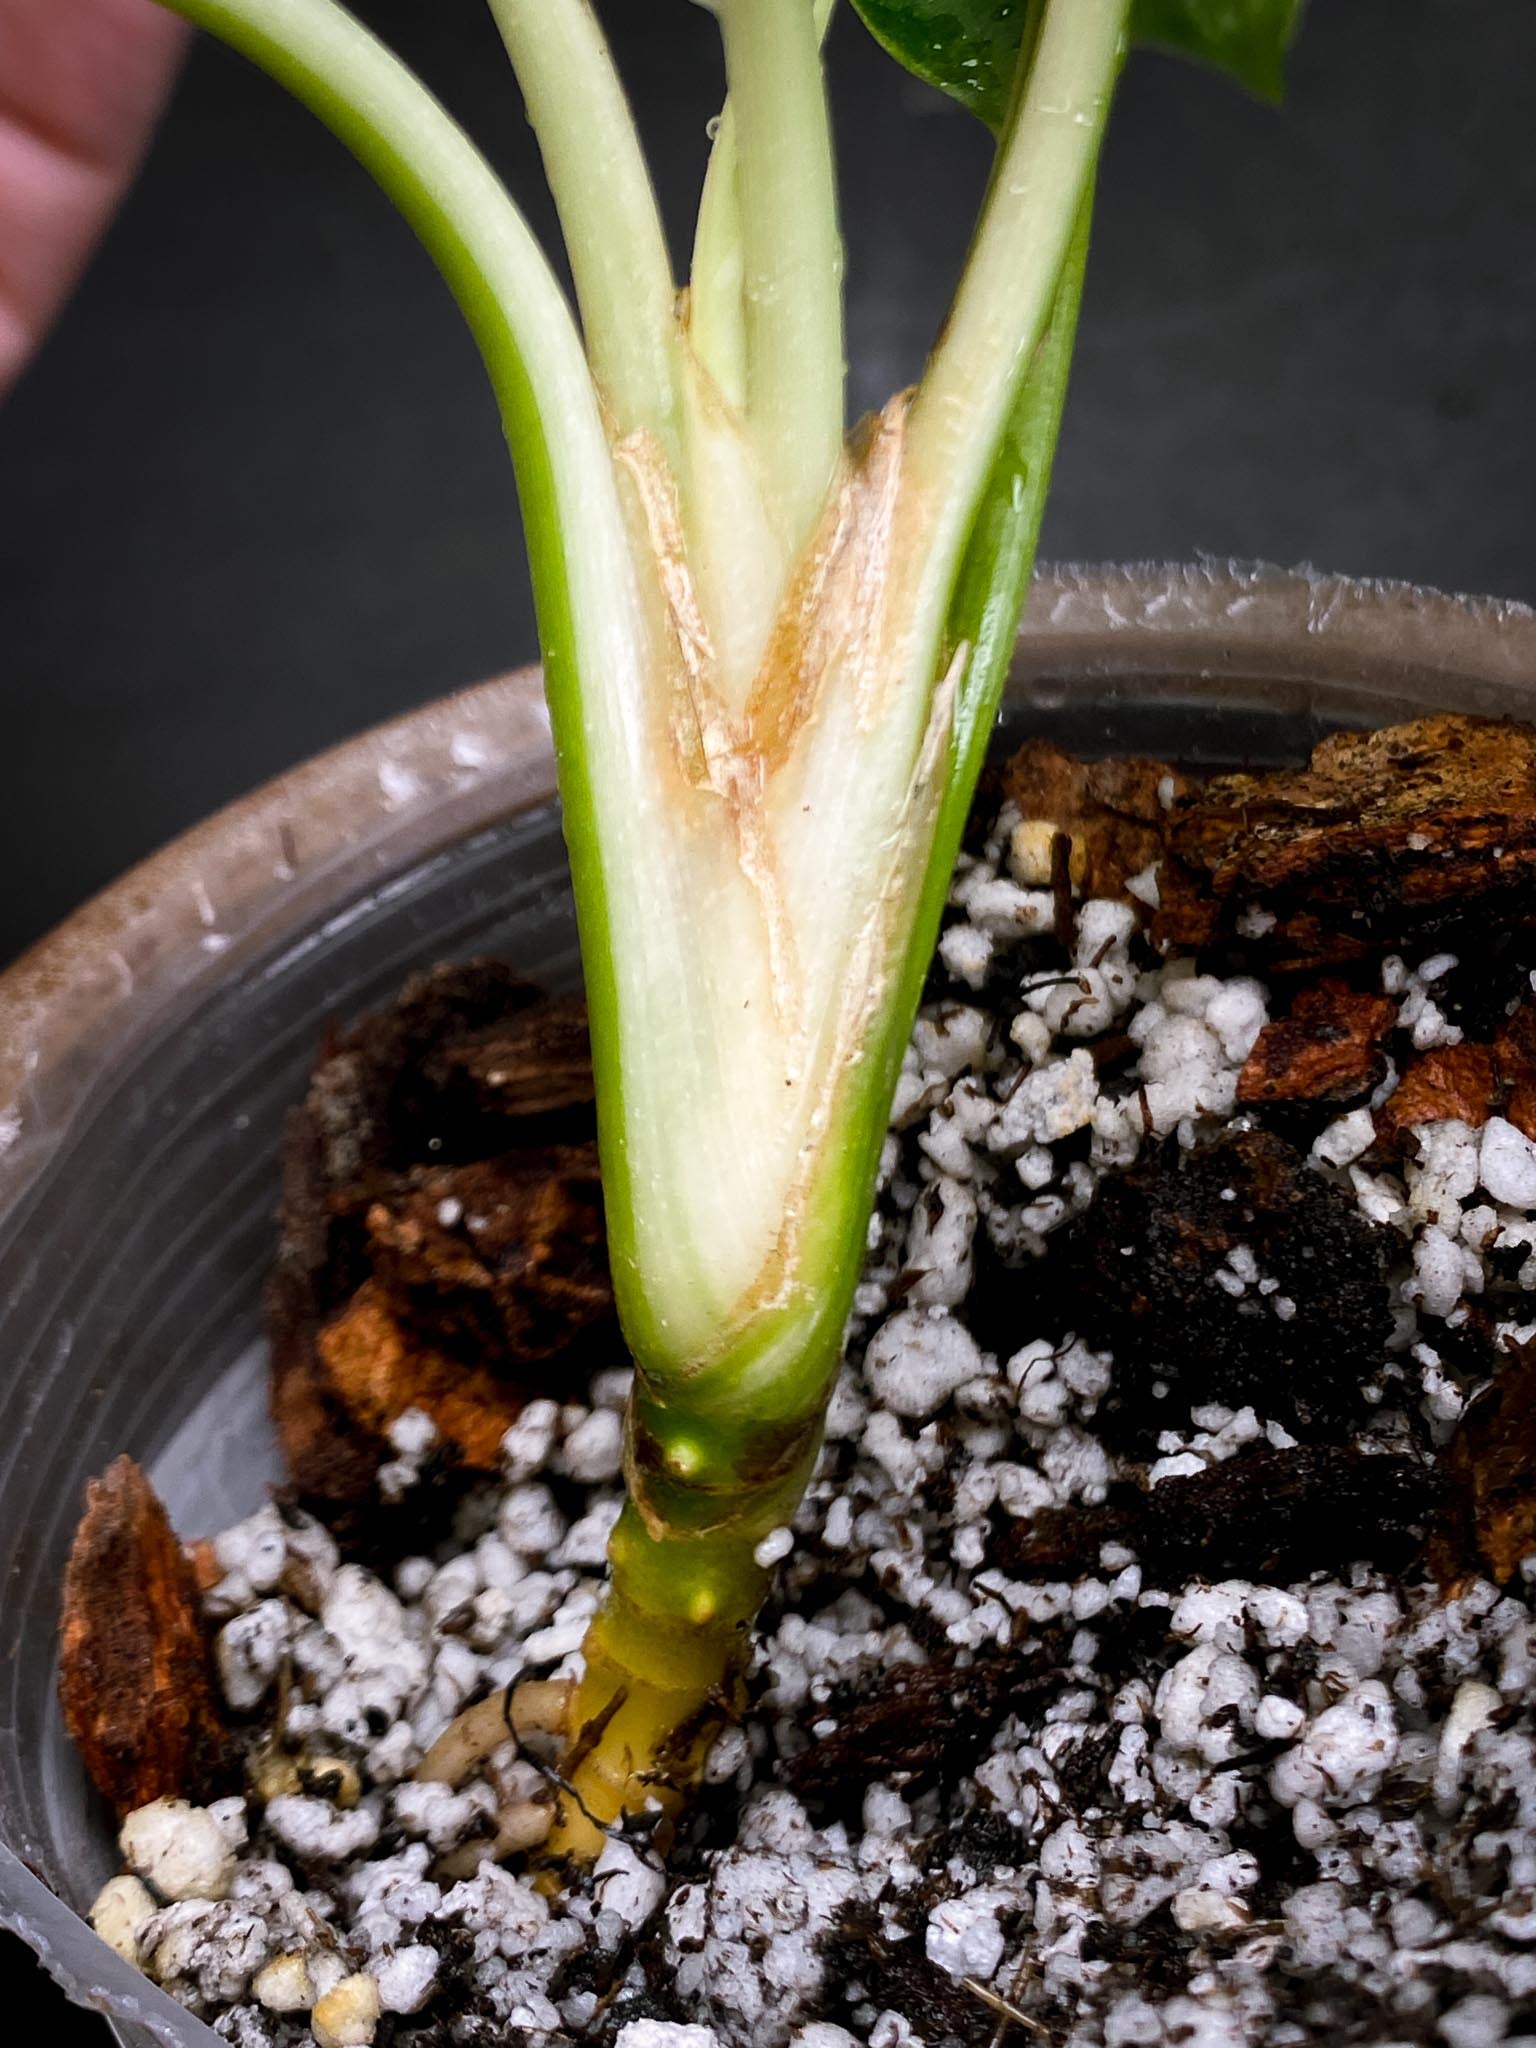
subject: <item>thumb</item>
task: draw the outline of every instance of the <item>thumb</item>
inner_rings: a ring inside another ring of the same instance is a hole
[[[185,26],[151,0],[0,0],[0,394],[10,386],[48,329],[136,169],[175,74],[185,42]]]

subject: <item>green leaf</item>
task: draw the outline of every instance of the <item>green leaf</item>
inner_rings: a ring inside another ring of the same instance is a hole
[[[1045,0],[853,0],[854,6],[879,43],[910,71],[949,94],[997,130],[1006,118],[1021,50],[1033,40]],[[1136,0],[1131,19],[1132,40],[1175,51],[1223,70],[1259,97],[1277,101],[1283,92],[1285,56],[1298,27],[1305,0]]]
[[[1154,44],[1198,59],[1228,73],[1257,96],[1275,102],[1283,96],[1285,57],[1300,21],[1305,0],[1137,0],[1131,17],[1134,40]]]
[[[916,75],[951,95],[994,129],[1000,129],[1006,117],[1022,42],[1041,11],[1040,0],[853,0],[857,11],[879,43]]]

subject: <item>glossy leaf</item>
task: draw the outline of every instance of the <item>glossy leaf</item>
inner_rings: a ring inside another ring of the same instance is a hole
[[[856,9],[880,44],[917,76],[942,89],[997,130],[1005,120],[1021,47],[1028,29],[1032,31],[1041,10],[1037,0],[853,0]]]
[[[1274,101],[1283,95],[1285,57],[1299,23],[1305,0],[1137,0],[1132,15],[1133,38],[1191,56],[1228,73],[1257,96]]]
[[[876,40],[913,73],[940,88],[998,130],[1006,117],[1021,51],[1038,27],[1041,0],[852,0]],[[1299,23],[1305,0],[1135,0],[1131,18],[1132,40],[1172,50],[1223,70],[1261,98],[1278,99],[1283,89],[1285,56]]]

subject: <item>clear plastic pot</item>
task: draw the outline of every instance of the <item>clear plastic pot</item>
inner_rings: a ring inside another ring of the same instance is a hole
[[[0,1921],[30,1941],[70,1996],[111,2016],[125,2042],[208,2048],[218,2038],[102,1945],[79,1917],[115,1864],[111,1828],[68,1747],[55,1701],[55,1633],[61,1572],[86,1480],[125,1449],[149,1466],[182,1534],[206,1534],[258,1504],[275,1472],[259,1358],[262,1283],[272,1246],[279,1130],[325,1024],[387,999],[408,973],[439,958],[497,951],[554,986],[574,984],[579,969],[538,678],[528,671],[467,692],[353,741],[239,802],[123,879],[0,978],[0,1583],[4,1588],[0,1707]],[[1035,588],[1006,721],[1089,753],[1143,749],[1197,765],[1295,759],[1327,728],[1387,722],[1430,707],[1529,714],[1536,705],[1536,614],[1518,607],[1301,574],[1208,567],[1048,571]]]

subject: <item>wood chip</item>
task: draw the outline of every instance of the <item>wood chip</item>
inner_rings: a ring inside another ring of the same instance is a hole
[[[1492,1382],[1469,1404],[1444,1459],[1450,1502],[1445,1523],[1430,1551],[1430,1564],[1441,1584],[1452,1590],[1480,1574],[1501,1585],[1516,1581],[1523,1560],[1536,1550],[1536,1346],[1533,1342],[1510,1352]]]
[[[332,1384],[317,1348],[318,1332],[295,1330],[290,1342],[273,1341],[270,1409],[294,1497],[320,1514],[339,1541],[350,1541],[347,1511],[374,1500],[378,1468],[393,1455],[386,1438],[349,1412]]]
[[[1163,762],[1133,756],[1093,762],[1081,761],[1042,739],[1030,739],[1008,759],[1001,771],[1001,795],[1017,806],[1026,825],[1038,827],[1047,863],[1052,837],[1064,833],[1071,841],[1070,877],[1086,897],[1120,895],[1127,881],[1161,856],[1169,818],[1161,795],[1188,789],[1187,779]]]
[[[328,1041],[286,1134],[280,1251],[269,1293],[273,1413],[297,1498],[320,1514],[349,1550],[384,1556],[400,1539],[378,1499],[376,1472],[392,1455],[386,1431],[405,1407],[425,1408],[442,1435],[429,1490],[417,1486],[396,1521],[452,1514],[455,1460],[467,1471],[491,1468],[501,1433],[536,1393],[559,1397],[615,1329],[596,1154],[592,1080],[584,1008],[577,999],[543,997],[503,963],[485,960],[440,967],[410,983],[397,1001]]]
[[[1494,1040],[1493,1049],[1499,1084],[1503,1096],[1500,1112],[1526,1136],[1536,1139],[1536,1001],[1527,1001],[1515,1010]]]
[[[270,1410],[294,1495],[320,1513],[340,1538],[347,1534],[345,1516],[374,1499],[378,1466],[392,1454],[385,1438],[350,1414],[329,1379],[317,1347],[320,1331],[362,1275],[351,1246],[331,1224],[321,1125],[307,1108],[292,1112],[286,1125],[283,1167],[282,1232],[278,1257],[268,1289],[267,1316],[270,1345]]]
[[[305,1107],[322,1135],[326,1181],[334,1188],[431,1160],[443,1163],[490,1156],[521,1142],[548,1142],[553,1135],[587,1137],[593,1128],[593,1091],[583,1006],[574,998],[546,996],[503,961],[484,959],[441,965],[410,981],[395,1000],[331,1039],[318,1060]]]
[[[1374,1118],[1378,1141],[1393,1144],[1409,1126],[1457,1120],[1479,1129],[1494,1111],[1500,1096],[1497,1066],[1491,1046],[1464,1044],[1433,1049],[1419,1056],[1407,1067],[1397,1087]]]
[[[1183,951],[1238,938],[1238,919],[1255,907],[1275,921],[1251,946],[1269,969],[1292,970],[1340,963],[1453,933],[1536,923],[1536,728],[1512,722],[1446,715],[1372,732],[1334,734],[1319,744],[1306,768],[1295,772],[1220,776],[1179,800],[1171,823],[1154,938]]]
[[[540,999],[495,1026],[449,1042],[438,1057],[445,1078],[461,1075],[473,1086],[489,1115],[516,1119],[541,1117],[594,1104],[595,1094],[586,1008],[581,998]]]
[[[219,1710],[193,1569],[144,1473],[133,1460],[120,1456],[101,1478],[90,1483],[66,1569],[60,1632],[60,1696],[65,1724],[93,1784],[120,1815],[166,1795],[202,1799],[217,1789],[224,1774],[226,1730]]]
[[[370,1273],[437,1342],[469,1350],[521,1379],[530,1364],[559,1357],[585,1332],[612,1315],[597,1146],[592,1142],[525,1149],[461,1167],[417,1170],[365,1208]]]
[[[1491,1043],[1436,1047],[1414,1058],[1406,1067],[1400,1082],[1375,1118],[1378,1142],[1395,1145],[1409,1127],[1455,1119],[1480,1129],[1492,1115],[1502,1115],[1529,1137],[1536,1137],[1536,1004],[1523,1004]]]
[[[374,1441],[383,1443],[392,1424],[410,1408],[424,1411],[457,1461],[475,1472],[496,1470],[501,1440],[526,1405],[526,1391],[482,1367],[471,1366],[430,1347],[400,1323],[384,1290],[371,1281],[360,1288],[347,1308],[322,1329],[316,1342],[325,1390]]]
[[[1388,1061],[1381,1042],[1396,1020],[1396,1004],[1389,998],[1352,989],[1332,978],[1299,993],[1288,1016],[1264,1026],[1239,1077],[1238,1102],[1245,1104],[1313,1102],[1342,1107],[1364,1100],[1385,1077]]]

